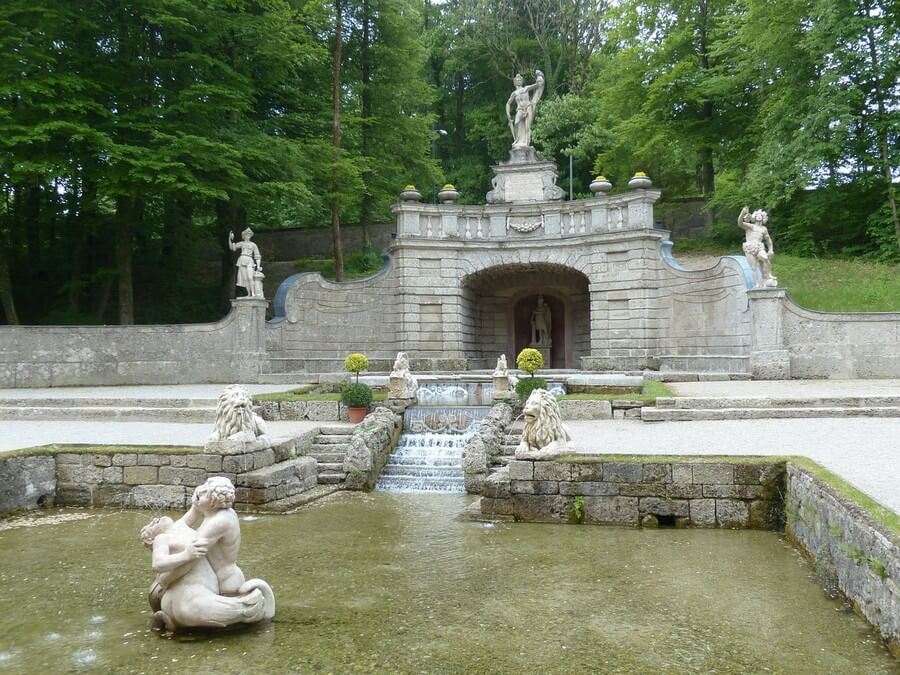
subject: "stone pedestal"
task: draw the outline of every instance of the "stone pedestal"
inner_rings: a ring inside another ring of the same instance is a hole
[[[236,380],[248,382],[256,381],[266,357],[265,327],[268,302],[265,298],[248,296],[235,299],[231,301],[235,314],[236,329],[234,342],[232,346],[232,363]],[[202,354],[197,356],[202,359]]]
[[[493,376],[493,394],[496,398],[498,394],[502,394],[510,391],[509,380],[508,374],[503,376]]]
[[[751,341],[750,368],[753,379],[766,379],[771,380],[790,379],[790,353],[784,346],[782,330],[782,305],[786,294],[784,289],[774,288],[756,288],[746,292],[750,301],[751,317]]]
[[[554,162],[540,160],[533,147],[511,149],[509,161],[491,167],[495,175],[493,181],[494,189],[487,193],[486,199],[488,203],[507,203],[558,200],[564,198],[564,191],[556,185],[557,171]]]
[[[529,348],[537,350],[543,356],[543,368],[550,368],[552,365],[551,357],[552,341],[544,344],[537,344],[533,343],[529,345]]]

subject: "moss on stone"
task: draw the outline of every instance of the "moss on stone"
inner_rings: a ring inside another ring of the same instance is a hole
[[[204,448],[195,446],[129,445],[60,444],[49,444],[41,446],[19,449],[0,454],[0,461],[10,458],[28,456],[44,456],[65,453],[94,454],[104,454],[108,455],[124,453],[157,454],[201,454]]]

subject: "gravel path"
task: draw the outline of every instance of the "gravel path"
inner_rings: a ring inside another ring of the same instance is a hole
[[[592,452],[634,454],[756,455],[800,455],[808,457],[841,477],[884,505],[900,513],[900,418],[815,418],[798,419],[673,422],[646,423],[631,420],[566,422],[578,452]]]

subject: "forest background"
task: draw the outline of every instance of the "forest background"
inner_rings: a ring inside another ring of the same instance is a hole
[[[222,317],[234,292],[234,256],[226,245],[228,233],[250,228],[370,226],[390,219],[390,204],[406,184],[416,184],[427,198],[445,181],[456,185],[464,203],[481,203],[490,185],[490,165],[506,158],[511,141],[503,109],[517,71],[532,82],[536,68],[544,72],[548,84],[535,121],[534,144],[544,156],[557,162],[565,189],[572,157],[575,196],[584,196],[592,176],[602,173],[620,188],[637,169],[650,174],[665,199],[702,198],[713,235],[740,239],[730,213],[744,205],[768,209],[779,249],[796,255],[860,257],[900,261],[900,231],[896,193],[900,164],[900,8],[891,0],[345,0],[4,0],[0,9],[0,305],[6,323],[151,323],[208,321]]]

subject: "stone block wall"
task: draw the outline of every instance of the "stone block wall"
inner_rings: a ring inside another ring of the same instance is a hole
[[[256,402],[259,413],[264,420],[271,421],[297,421],[301,420],[316,421],[348,421],[348,415],[347,408],[338,401],[280,401],[265,400]]]
[[[343,469],[346,474],[345,485],[348,490],[364,490],[373,488],[380,472],[386,463],[399,438],[401,427],[402,416],[385,407],[377,407],[374,411],[368,414],[361,423],[356,426],[351,436],[347,452],[344,460]]]
[[[846,595],[862,615],[879,630],[895,654],[900,654],[900,546],[897,537],[875,522],[862,510],[797,465],[787,463],[786,531],[812,558],[821,577],[830,586]]]
[[[694,461],[672,462],[642,462],[640,458],[624,461],[606,461],[599,457],[581,457],[572,461],[532,461],[514,460],[509,463],[509,503],[498,503],[498,496],[481,506],[497,513],[508,512],[518,520],[530,522],[578,522],[635,526],[656,526],[662,523],[677,526],[770,529],[778,526],[782,510],[781,497],[784,475],[784,463],[762,461],[736,464]]]
[[[55,501],[56,487],[56,464],[53,455],[35,455],[0,458],[0,514],[20,509],[31,509],[44,506],[53,506]]]

